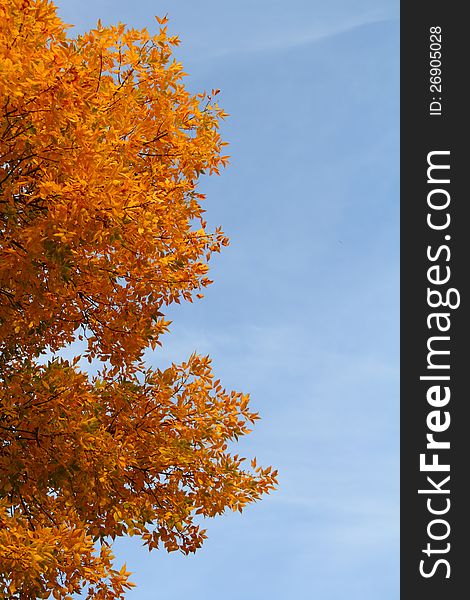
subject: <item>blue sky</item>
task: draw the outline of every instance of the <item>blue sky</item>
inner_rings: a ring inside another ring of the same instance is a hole
[[[398,599],[399,414],[398,387],[399,250],[398,211],[399,41],[398,2],[385,0],[276,1],[148,0],[61,0],[57,2],[61,17],[81,30],[94,26],[99,17],[105,23],[124,22],[135,27],[155,27],[154,15],[170,16],[170,31],[183,39],[176,53],[189,75],[187,85],[195,91],[221,87],[220,103],[230,115],[222,131],[230,146],[231,164],[221,177],[203,180],[209,224],[222,225],[232,244],[213,262],[212,277],[215,281],[202,302],[170,310],[174,323],[161,352],[148,357],[155,364],[185,360],[193,350],[212,355],[215,371],[226,387],[252,393],[252,405],[263,416],[252,434],[240,443],[240,452],[280,468],[280,489],[242,514],[228,514],[206,523],[209,539],[194,557],[146,551],[135,539],[116,543],[117,563],[126,562],[138,587],[127,596],[131,600],[240,600],[345,600]]]

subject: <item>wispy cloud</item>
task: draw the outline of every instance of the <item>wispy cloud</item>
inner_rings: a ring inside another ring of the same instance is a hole
[[[378,25],[396,20],[395,16],[382,18],[373,15],[348,19],[343,22],[320,25],[313,28],[307,28],[303,31],[283,31],[274,35],[270,34],[266,35],[265,31],[261,32],[259,36],[239,45],[233,45],[224,47],[218,46],[217,49],[201,53],[197,62],[207,60],[228,58],[232,56],[244,56],[258,54],[266,54],[308,45],[312,45],[359,29],[363,27]]]

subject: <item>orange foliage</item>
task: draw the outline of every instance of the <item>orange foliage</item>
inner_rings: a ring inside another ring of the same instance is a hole
[[[211,96],[190,94],[184,87],[182,66],[171,57],[171,47],[180,42],[169,35],[163,18],[157,35],[124,27],[101,27],[72,40],[52,4],[45,0],[0,0],[0,593],[9,599],[62,598],[81,590],[90,598],[120,598],[131,585],[126,569],[114,570],[110,544],[116,536],[139,535],[149,547],[194,552],[206,537],[194,520],[195,515],[214,516],[229,508],[237,511],[275,487],[277,472],[259,467],[243,468],[243,459],[229,453],[228,444],[247,432],[257,416],[248,409],[248,395],[225,391],[212,374],[209,358],[193,355],[186,363],[163,370],[146,369],[141,359],[145,349],[156,346],[169,325],[162,310],[170,303],[193,299],[210,281],[207,276],[209,256],[228,243],[221,230],[207,232],[196,182],[202,173],[216,173],[227,162],[217,125],[226,116]],[[42,366],[37,358],[65,347],[78,338],[86,342],[86,357],[102,365],[96,377],[79,371],[77,361],[55,360]]]

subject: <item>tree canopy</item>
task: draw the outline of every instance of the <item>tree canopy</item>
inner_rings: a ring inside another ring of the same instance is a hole
[[[220,229],[208,232],[203,207],[204,195],[196,191],[200,175],[217,173],[227,162],[218,124],[226,115],[216,102],[217,93],[192,95],[184,86],[182,65],[171,57],[179,38],[167,34],[166,19],[160,19],[157,34],[120,25],[96,28],[73,39],[48,0],[0,0],[0,593],[11,599],[65,598],[81,590],[87,598],[120,598],[131,585],[126,568],[114,568],[111,544],[117,536],[138,535],[148,547],[194,552],[206,537],[195,516],[213,517],[227,509],[240,510],[276,486],[276,472],[251,462],[251,469],[230,448],[259,417],[249,409],[249,395],[226,391],[212,373],[210,358],[194,354],[181,364],[159,369],[146,367],[143,351],[157,346],[170,324],[163,313],[168,305],[200,297],[207,284],[210,256],[229,242]],[[80,368],[80,358],[43,360],[78,340],[85,344],[84,357],[100,366],[95,376]]]

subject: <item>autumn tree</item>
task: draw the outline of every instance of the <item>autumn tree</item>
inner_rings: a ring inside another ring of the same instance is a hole
[[[81,591],[88,598],[121,598],[130,584],[126,568],[114,568],[111,543],[117,536],[138,535],[148,547],[194,552],[206,537],[194,516],[212,517],[228,509],[239,510],[276,486],[276,472],[252,463],[249,469],[229,448],[259,417],[249,409],[247,395],[226,391],[214,377],[209,358],[193,355],[181,364],[152,370],[143,363],[143,351],[157,346],[170,325],[163,312],[172,302],[193,301],[210,282],[207,269],[211,255],[229,242],[220,229],[208,232],[197,182],[202,173],[217,174],[226,161],[218,128],[225,115],[214,100],[217,93],[193,95],[184,88],[182,66],[172,58],[172,48],[180,41],[167,33],[166,19],[159,19],[158,34],[126,27],[98,27],[73,39],[48,0],[0,0],[0,589],[0,597],[21,599],[64,598]],[[44,360],[78,340],[85,344],[84,357],[99,366],[96,376],[79,369],[80,358]]]

